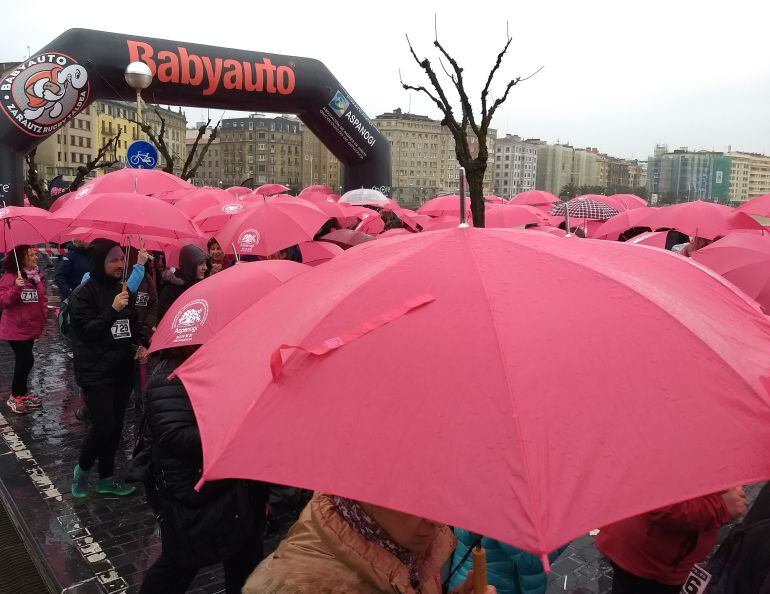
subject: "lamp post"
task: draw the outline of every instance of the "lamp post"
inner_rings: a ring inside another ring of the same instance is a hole
[[[313,173],[313,155],[310,155],[306,154],[304,158],[305,158],[305,160],[310,162],[310,182],[309,186],[314,184]]]
[[[129,63],[124,73],[125,82],[136,92],[137,120],[140,124],[142,123],[141,108],[141,91],[149,87],[152,82],[153,78],[151,70],[144,62],[137,61]]]

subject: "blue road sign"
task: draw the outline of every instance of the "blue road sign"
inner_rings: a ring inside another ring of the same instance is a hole
[[[155,168],[158,162],[158,150],[150,143],[143,140],[138,140],[131,143],[127,150],[126,159],[128,164],[131,168],[142,169],[150,169]]]

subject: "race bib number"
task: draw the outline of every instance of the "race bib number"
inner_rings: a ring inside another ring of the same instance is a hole
[[[139,292],[138,294],[137,292],[136,302],[136,306],[140,306],[147,307],[149,302],[149,294],[145,292]]]
[[[712,577],[710,573],[698,565],[695,565],[693,568],[681,590],[681,594],[704,594]]]
[[[127,318],[122,320],[118,320],[112,325],[111,330],[112,335],[114,340],[129,338],[131,337],[130,321]]]
[[[38,303],[38,293],[36,289],[32,288],[23,288],[21,291],[21,299],[23,303]]]

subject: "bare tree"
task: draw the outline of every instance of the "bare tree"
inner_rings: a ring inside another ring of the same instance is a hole
[[[443,114],[442,124],[448,128],[455,140],[455,154],[460,165],[464,167],[469,188],[474,226],[485,227],[485,208],[483,196],[483,181],[488,159],[487,140],[488,131],[496,110],[507,100],[510,91],[513,87],[537,74],[543,67],[527,77],[517,77],[510,80],[501,96],[490,102],[490,86],[512,41],[511,37],[507,34],[507,40],[490,71],[481,94],[481,118],[477,120],[467,91],[462,68],[454,57],[450,55],[439,41],[436,28],[433,44],[440,52],[439,62],[446,75],[451,81],[459,97],[462,115],[458,121],[450,101],[429,59],[418,57],[408,37],[407,41],[411,55],[427,76],[432,90],[423,85],[413,85],[401,82],[403,88],[420,92],[428,96]],[[478,143],[478,151],[476,155],[472,153],[468,139],[469,130],[476,136]],[[450,66],[450,71],[444,66],[441,55],[447,60]]]
[[[48,183],[39,173],[36,161],[36,149],[34,149],[24,157],[27,168],[27,175],[25,181],[25,193],[29,199],[31,205],[41,208],[48,209],[55,200],[51,195]],[[120,161],[114,158],[116,147],[121,135],[120,131],[116,136],[112,138],[99,149],[95,157],[84,164],[78,166],[75,178],[70,184],[69,191],[74,191],[80,187],[91,172],[97,169],[111,167]],[[112,151],[112,159],[104,158]]]
[[[201,125],[198,129],[198,134],[183,166],[180,177],[185,180],[192,179],[201,165],[212,142],[217,138],[220,120],[212,130],[202,147],[196,160],[195,156],[202,139],[209,127],[211,120],[209,119],[205,125]],[[160,128],[157,135],[151,126],[144,122],[132,121],[137,124],[153,145],[157,148],[165,163],[163,171],[173,174],[176,160],[165,141],[166,120],[156,108],[155,113],[160,121]]]

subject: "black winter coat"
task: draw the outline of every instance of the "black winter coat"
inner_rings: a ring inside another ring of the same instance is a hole
[[[81,284],[83,276],[89,271],[90,262],[88,252],[83,249],[72,246],[61,259],[58,265],[55,277],[56,284],[58,288],[58,293],[62,301],[68,299],[72,292]]]
[[[118,313],[112,306],[115,297],[121,290],[120,282],[115,281],[99,280],[92,278],[80,286],[70,295],[70,334],[73,346],[75,378],[80,386],[97,385],[129,380],[133,375],[135,350],[141,344],[148,345],[141,338],[134,307],[135,296],[131,296],[128,306]]]
[[[176,378],[170,380],[166,377],[183,361],[177,360],[163,360],[156,368],[147,385],[145,443],[151,450],[151,474],[153,483],[147,487],[150,500],[161,520],[165,551],[168,543],[176,543],[173,549],[190,548],[185,554],[208,562],[225,559],[246,542],[253,546],[261,547],[268,491],[266,485],[252,481],[236,480],[223,480],[206,483],[198,493],[194,489],[202,473],[202,449],[198,427],[191,403],[182,383]]]
[[[158,319],[158,296],[155,284],[149,273],[145,275],[138,288],[135,299],[135,306],[140,334],[143,343],[149,343],[153,332],[153,328],[156,327]]]

